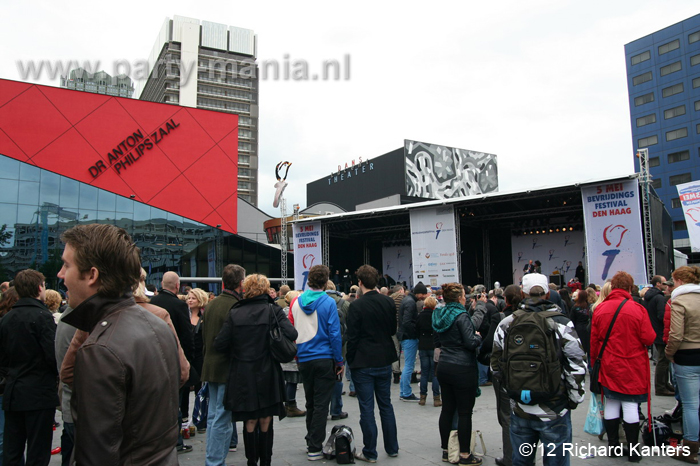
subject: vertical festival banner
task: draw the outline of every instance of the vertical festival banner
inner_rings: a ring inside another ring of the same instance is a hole
[[[632,275],[637,285],[649,282],[646,274],[644,246],[642,232],[638,180],[634,179],[628,181],[590,186],[582,188],[582,197],[585,223],[586,243],[589,267],[588,276],[590,282],[601,285],[619,271],[624,271]]]
[[[700,252],[700,182],[696,181],[677,185],[677,188],[688,231],[692,252]]]
[[[411,240],[413,275],[414,284],[421,282],[427,286],[436,288],[445,283],[459,281],[457,261],[455,220],[453,206],[436,208],[416,209],[410,211]]]
[[[295,285],[294,289],[304,291],[308,289],[307,281],[310,267],[317,265],[322,264],[321,233],[321,222],[309,222],[311,223],[296,224],[292,227],[293,233],[294,269]]]

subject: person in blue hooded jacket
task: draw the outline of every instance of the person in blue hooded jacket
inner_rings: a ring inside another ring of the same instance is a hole
[[[317,265],[310,268],[307,281],[308,289],[290,304],[289,318],[298,332],[297,342],[297,357],[299,369],[302,376],[306,398],[306,414],[308,461],[322,460],[322,448],[326,433],[326,425],[330,401],[337,377],[343,378],[344,362],[342,355],[342,339],[339,319],[335,301],[324,292],[330,272],[326,265]]]

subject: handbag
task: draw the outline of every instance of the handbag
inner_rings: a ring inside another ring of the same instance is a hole
[[[269,332],[270,338],[269,343],[269,347],[272,358],[279,363],[288,363],[293,360],[297,353],[297,348],[296,343],[285,336],[281,329],[277,315],[271,304],[269,305],[270,313],[270,328]]]
[[[601,367],[603,354],[605,348],[612,329],[616,319],[620,311],[628,299],[624,299],[618,307],[610,324],[606,335],[590,373],[590,391],[595,394],[601,394],[601,386],[599,382],[599,375]]]
[[[458,435],[458,430],[451,430],[448,442],[448,462],[454,464],[458,464],[460,460],[460,449]],[[473,455],[478,456],[485,456],[487,451],[481,430],[474,430],[471,435],[470,444],[470,450]],[[477,440],[480,440],[480,443],[482,451],[480,453],[476,453]]]
[[[198,429],[205,428],[207,425],[209,398],[208,382],[205,382],[197,394],[195,398],[193,417],[193,423]]]
[[[598,436],[604,432],[604,425],[602,417],[600,395],[593,394],[590,399],[588,411],[584,427],[584,432]]]

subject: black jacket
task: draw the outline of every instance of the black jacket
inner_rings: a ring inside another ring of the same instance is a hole
[[[418,315],[417,326],[418,340],[418,350],[434,350],[435,346],[432,323],[433,309],[425,308]]]
[[[0,366],[6,375],[6,386],[3,399],[3,409],[7,411],[21,411],[47,409],[53,409],[58,406],[57,383],[58,372],[56,364],[54,344],[56,326],[53,316],[42,302],[33,298],[21,298],[0,321]]]
[[[663,345],[664,317],[666,302],[666,298],[662,291],[654,287],[649,289],[648,289],[643,298],[644,306],[647,310],[651,323],[657,335],[654,344]]]
[[[418,339],[418,333],[416,328],[416,324],[418,315],[417,299],[413,292],[405,296],[401,302],[398,314],[398,330],[396,333],[398,340],[409,340]]]
[[[376,290],[372,290],[350,304],[347,333],[348,337],[347,354],[347,361],[352,369],[374,367],[386,367],[398,359],[392,337],[396,332],[396,308],[393,300],[387,296],[380,294]]]
[[[248,420],[245,414],[276,406],[277,410],[272,412],[283,418],[285,414],[283,403],[285,399],[285,384],[280,364],[271,357],[269,346],[269,337],[270,323],[274,312],[279,322],[282,333],[291,340],[297,340],[298,333],[281,308],[275,304],[267,294],[238,301],[230,311],[222,329],[214,341],[214,346],[218,352],[229,353],[230,363],[224,402],[224,407],[233,412],[235,420]]]
[[[189,315],[189,309],[186,303],[178,298],[175,294],[167,290],[163,289],[155,296],[150,301],[151,304],[167,309],[184,353],[190,364],[194,364],[194,336]]]
[[[440,333],[436,332],[435,337],[436,343],[438,342],[441,349],[439,363],[446,363],[477,367],[476,352],[481,344],[482,340],[480,336],[476,335],[473,325],[468,313],[460,313],[447,331]]]

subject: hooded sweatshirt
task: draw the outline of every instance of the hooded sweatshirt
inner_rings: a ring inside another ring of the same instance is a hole
[[[338,364],[343,364],[342,349],[342,339],[337,308],[335,301],[323,291],[315,290],[307,290],[290,304],[289,319],[298,331],[297,344],[297,358],[300,363],[318,359],[332,359]]]

